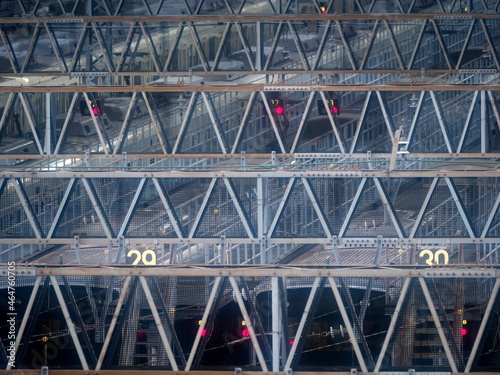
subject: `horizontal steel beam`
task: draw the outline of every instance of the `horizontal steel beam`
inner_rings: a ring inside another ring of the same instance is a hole
[[[302,266],[298,265],[288,266],[266,265],[250,266],[209,266],[201,265],[147,266],[132,266],[128,265],[106,266],[97,266],[45,265],[16,268],[17,275],[22,276],[122,276],[165,276],[216,277],[220,276],[243,277],[255,276],[260,277],[272,276],[281,277],[378,277],[384,278],[405,277],[444,278],[500,278],[500,266],[479,266],[463,265],[443,266],[438,269],[431,269],[426,266],[402,266],[380,267],[371,265],[363,266],[329,266],[325,265],[317,266]],[[0,274],[5,271],[0,268]]]
[[[239,14],[209,15],[169,15],[147,16],[130,15],[114,16],[67,16],[45,17],[0,17],[0,23],[11,24],[17,24],[54,23],[62,24],[67,23],[112,23],[135,22],[145,22],[160,23],[169,22],[173,23],[186,22],[252,22],[299,21],[358,20],[393,20],[398,21],[405,20],[409,20],[472,19],[500,19],[500,13],[412,13],[396,14],[394,13],[360,14],[273,14],[267,15],[259,13],[260,14]]]
[[[125,154],[127,159],[234,159],[240,161],[243,155],[247,159],[270,159],[274,158],[295,159],[334,159],[341,158],[345,160],[351,159],[360,160],[368,159],[373,160],[388,160],[393,156],[389,153],[372,153],[369,155],[366,153],[335,153],[321,152],[299,153],[243,153],[177,153],[173,154],[155,153],[134,153],[112,154],[93,153],[87,154],[0,154],[0,159],[7,159],[14,160],[18,159],[29,160],[56,160],[79,159],[86,160],[90,159],[109,160],[122,160]],[[428,161],[445,162],[450,159],[469,159],[463,161],[472,161],[476,162],[485,161],[489,161],[497,163],[495,159],[500,158],[500,153],[496,152],[490,153],[412,153],[405,154],[405,159],[433,159],[420,161]]]
[[[409,245],[440,246],[455,244],[500,244],[500,237],[479,237],[473,238],[459,237],[453,238],[449,237],[409,238],[382,238],[381,244],[400,247]],[[297,245],[308,244],[316,244],[331,245],[334,241],[337,245],[341,245],[352,248],[361,248],[376,247],[378,239],[374,237],[344,237],[340,239],[321,237],[291,237],[289,238],[267,238],[266,241],[269,245],[280,244],[293,244]],[[211,244],[216,245],[221,243],[221,238],[164,238],[160,237],[142,238],[128,238],[124,239],[133,246],[142,246],[152,244],[182,244],[186,245],[207,244]],[[74,245],[74,238],[21,238],[12,237],[8,238],[0,238],[0,244],[26,244],[49,245]],[[106,239],[108,238],[80,237],[79,240],[80,245],[88,245],[102,247],[106,247],[110,244],[117,245],[123,240],[119,238]],[[226,238],[222,241],[226,244],[238,245],[249,244],[261,244],[260,239],[235,237],[233,238]]]
[[[385,75],[389,74],[408,75],[422,75],[422,69],[401,69],[397,68],[389,69],[381,69],[377,68],[369,69],[315,69],[307,70],[300,67],[296,69],[279,69],[257,70],[219,70],[190,72],[188,69],[175,71],[168,71],[167,76],[172,77],[185,77],[190,74],[207,76],[250,75],[260,76],[265,75],[290,74],[322,74],[326,75],[331,74],[374,74]],[[12,78],[61,77],[73,78],[77,76],[91,77],[96,75],[107,77],[131,76],[152,77],[160,77],[159,72],[143,71],[138,70],[132,72],[128,71],[108,72],[109,71],[99,72],[68,72],[40,71],[20,73],[0,73],[0,78],[12,79]],[[500,69],[470,68],[465,68],[453,69],[425,69],[425,75],[430,77],[433,76],[447,74],[492,74],[499,73]]]
[[[263,169],[259,170],[222,170],[220,166],[211,170],[197,171],[175,170],[167,170],[163,169],[158,171],[144,170],[129,171],[117,170],[110,171],[106,169],[89,171],[79,170],[27,171],[11,170],[0,170],[0,178],[116,178],[260,178],[334,178],[383,178],[448,177],[452,178],[467,177],[500,177],[500,170],[448,170],[444,169],[436,170],[407,170],[403,171],[395,170],[391,171],[379,170],[355,170],[349,171],[332,169],[332,170],[270,170]],[[224,169],[234,169],[234,167],[224,167]]]
[[[144,373],[151,375],[234,375],[235,371],[178,371],[156,370],[97,370],[87,371],[74,369],[70,370],[66,370],[50,369],[50,375],[116,375],[144,375]],[[26,369],[20,370],[0,370],[0,375],[40,375],[40,370]],[[329,371],[313,372],[293,371],[293,375],[352,375],[351,371],[343,372],[339,371],[335,372]],[[392,371],[388,372],[371,372],[361,373],[364,375],[407,375],[409,371]],[[500,375],[500,372],[457,372],[452,375]],[[437,371],[427,372],[411,371],[415,375],[450,375],[450,372],[443,372]],[[256,371],[241,371],[241,375],[262,375],[264,372]],[[282,372],[276,372],[266,371],[265,375],[285,375],[288,373]]]
[[[259,84],[237,85],[212,85],[208,84],[202,85],[173,85],[151,86],[146,85],[116,86],[0,86],[0,93],[9,93],[19,92],[23,93],[48,92],[117,92],[121,93],[128,92],[227,92],[231,91],[236,92],[265,92],[288,91],[306,92],[317,91],[374,92],[380,91],[399,92],[442,91],[473,91],[488,90],[493,91],[500,90],[500,83],[494,83],[492,84],[395,84],[383,84],[379,85],[373,84],[343,85],[289,85],[283,84],[269,85]]]

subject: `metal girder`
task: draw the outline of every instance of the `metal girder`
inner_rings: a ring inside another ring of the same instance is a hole
[[[135,92],[227,92],[233,91],[240,92],[273,92],[278,90],[283,91],[324,91],[369,92],[377,91],[400,92],[443,91],[474,91],[489,90],[496,91],[500,90],[500,83],[472,84],[441,84],[417,84],[413,85],[407,84],[398,85],[384,84],[328,85],[276,85],[251,84],[231,85],[217,85],[213,84],[197,85],[176,85],[154,86],[141,85],[121,86],[0,86],[0,92],[6,93],[51,92],[120,92],[124,93]],[[351,72],[353,75],[357,72]]]
[[[81,23],[89,22],[94,23],[115,23],[138,22],[229,22],[276,21],[317,21],[340,20],[415,20],[473,19],[500,19],[500,15],[496,13],[468,13],[465,17],[463,13],[448,13],[444,14],[434,13],[419,13],[409,14],[382,13],[344,14],[340,13],[318,14],[273,14],[269,15],[263,14],[236,14],[196,15],[160,15],[156,16],[140,15],[87,16],[76,16],[72,17],[60,16],[19,18],[15,17],[0,17],[0,23],[8,24],[17,23],[23,24],[46,23],[56,22]]]
[[[244,171],[243,170],[209,169],[205,171],[185,171],[181,170],[163,171],[124,171],[120,170],[116,171],[88,171],[84,170],[74,171],[12,171],[6,170],[0,171],[0,178],[97,178],[167,178],[255,178],[259,177],[268,178],[291,178],[295,177],[314,178],[342,178],[349,179],[354,178],[359,179],[372,177],[379,178],[444,177],[456,178],[463,177],[500,177],[500,171],[496,170],[449,170],[445,169],[433,170],[396,170],[392,171],[378,170],[347,171],[335,169],[330,171],[304,170],[306,171],[288,170],[279,170],[273,171],[257,168],[256,169]]]
[[[290,265],[233,265],[183,264],[151,266],[122,264],[118,265],[40,265],[35,264],[17,268],[24,272],[17,275],[21,277],[27,277],[51,275],[56,276],[135,276],[139,275],[148,276],[160,276],[215,277],[222,276],[263,277],[267,276],[286,277],[358,277],[395,278],[399,277],[426,278],[477,278],[494,279],[500,277],[500,270],[498,266],[493,264],[483,265],[457,264],[442,265],[438,268],[425,265],[397,265],[383,266],[367,265],[363,266],[359,265],[323,265],[313,266],[296,264]]]
[[[344,32],[342,22],[359,21],[375,21],[371,40],[364,51],[361,67],[365,66],[377,34],[384,32],[378,27],[381,20],[384,24],[393,47],[391,51],[399,67],[391,69],[382,69],[388,74],[419,74],[419,69],[411,71],[404,69],[403,54],[400,50],[397,36],[388,21],[400,22],[417,19],[422,21],[421,33],[415,44],[406,48],[413,51],[408,66],[412,67],[421,39],[422,33],[428,23],[432,23],[447,69],[432,69],[434,64],[430,62],[426,74],[458,72],[451,64],[448,50],[444,38],[436,21],[449,21],[458,18],[462,21],[465,19],[473,25],[478,19],[496,67],[490,71],[495,72],[500,68],[498,54],[493,42],[495,35],[489,31],[495,26],[485,24],[484,20],[497,19],[493,13],[475,14],[466,17],[452,13],[442,16],[421,13],[417,15],[408,14],[402,15],[386,14],[368,15],[364,14],[284,15],[257,16],[232,14],[228,15],[220,15],[216,17],[195,15],[179,16],[144,16],[140,17],[130,16],[53,18],[41,17],[13,18],[2,18],[4,24],[15,23],[22,24],[31,23],[35,24],[35,31],[26,57],[20,71],[15,68],[16,62],[15,51],[11,49],[10,62],[16,76],[31,69],[31,74],[56,75],[60,73],[64,75],[83,74],[90,76],[103,73],[110,75],[155,74],[161,73],[160,56],[154,46],[156,41],[160,36],[149,33],[148,23],[167,25],[178,24],[173,44],[168,52],[163,72],[186,75],[190,69],[186,67],[179,67],[177,72],[173,72],[169,69],[180,42],[180,38],[185,27],[190,31],[197,54],[201,60],[204,72],[212,74],[242,74],[237,71],[229,73],[216,70],[221,54],[221,46],[225,41],[232,23],[234,24],[247,56],[248,68],[245,73],[255,72],[255,66],[250,45],[242,29],[242,23],[258,22],[279,23],[278,30],[272,44],[264,74],[273,74],[268,69],[277,46],[277,40],[282,30],[284,23],[288,24],[297,49],[301,64],[292,69],[306,73],[327,74],[327,70],[310,69],[309,59],[293,26],[298,21],[324,22],[329,25],[334,22],[349,60],[349,65],[344,63],[340,70],[330,70],[330,74],[339,73],[344,69],[346,74],[359,73],[351,44]],[[68,69],[60,49],[56,34],[49,32],[50,41],[53,46],[55,61],[48,72],[30,65],[33,52],[39,42],[40,24],[49,31],[52,24],[74,27],[75,23],[83,25]],[[146,45],[140,50],[150,58],[155,71],[131,72],[123,71],[125,58],[136,29],[140,31],[139,39],[143,35]],[[103,71],[95,72],[89,69],[76,71],[78,60],[84,58],[81,53],[86,33],[93,33],[102,53],[99,61],[104,61]],[[225,23],[225,30],[219,44],[219,48],[215,56],[206,56],[197,28],[211,25],[217,27]],[[126,38],[118,37],[116,44],[125,46],[115,59],[103,36],[103,29],[114,22],[128,23],[132,25]],[[318,66],[320,55],[325,53],[324,42],[320,44],[314,68]],[[484,72],[484,68],[471,67],[471,71]],[[209,60],[215,58],[214,64],[211,68]],[[365,72],[371,74],[378,70],[374,69]],[[469,39],[466,38],[462,53]],[[460,59],[456,67],[461,68]],[[327,26],[324,36],[329,33]],[[463,68],[467,69],[468,61]]]
[[[144,374],[145,370],[107,370],[93,371],[94,374],[99,375],[116,375],[117,371],[124,375],[139,375]],[[9,374],[16,375],[39,375],[41,370],[22,369],[24,370],[16,370],[4,371],[0,370],[0,375],[5,375]],[[50,372],[55,375],[85,375],[87,371],[72,369],[74,370],[67,370],[51,369]],[[178,374],[180,372],[164,370],[146,370],[149,375],[173,375]],[[415,371],[415,375],[449,375],[450,371]],[[371,374],[382,375],[403,375],[408,373],[410,371],[381,371],[377,373],[370,372]],[[234,375],[235,371],[213,370],[209,371],[213,375]],[[330,375],[343,375],[350,374],[350,372],[344,371],[322,371],[321,374]],[[241,375],[253,375],[262,374],[262,372],[256,371],[241,371]],[[319,372],[301,371],[293,371],[300,375],[315,375]],[[479,372],[478,374],[498,375],[498,372]],[[268,374],[275,375],[283,375],[283,372],[267,372]],[[471,374],[466,372],[458,372],[454,375],[466,375]],[[200,373],[197,371],[192,371],[189,373]],[[413,368],[408,369],[413,372]],[[187,371],[185,374],[189,374]]]
[[[250,160],[292,159],[302,160],[305,159],[333,160],[337,162],[360,161],[368,162],[372,161],[385,162],[389,163],[393,153],[335,153],[318,151],[313,152],[273,153],[244,153],[245,159]],[[442,153],[429,152],[429,153],[412,152],[405,155],[405,160],[416,161],[435,161],[439,163],[445,163],[449,161],[461,161],[462,158],[464,162],[473,160],[478,163],[485,162],[493,162],[500,157],[500,152],[490,152],[486,153],[474,152]],[[236,150],[231,153],[167,153],[127,153],[127,159],[133,160],[148,159],[176,160],[189,159],[215,159],[240,160],[243,155]],[[67,160],[78,159],[105,160],[115,162],[123,160],[123,154],[106,155],[101,153],[91,153],[85,154],[75,153],[53,154],[48,155],[32,154],[10,154],[0,154],[0,159],[11,160],[19,159],[30,160]],[[279,163],[280,167],[285,167],[289,165],[288,161],[284,160],[284,164]],[[24,168],[20,167],[16,167],[18,171]],[[148,170],[145,166],[142,170]],[[116,167],[117,171],[122,168]],[[247,165],[246,168],[252,168]]]
[[[454,238],[446,237],[429,237],[399,238],[389,237],[383,239],[383,243],[387,245],[396,246],[425,245],[432,246],[436,244],[445,244],[450,245],[457,244],[496,244],[500,242],[499,237],[479,237],[475,238],[461,237]],[[33,244],[40,245],[57,244],[74,245],[74,238],[53,238],[49,239],[45,238],[40,239],[21,237],[12,237],[8,238],[0,238],[0,244]],[[169,238],[157,237],[148,241],[152,243],[155,242],[158,244],[177,244],[186,245],[204,244],[221,245],[221,238],[203,237],[181,239],[177,238]],[[331,246],[333,238],[307,237],[275,238],[274,237],[266,240],[269,245],[276,244],[291,244],[295,245],[308,244],[319,244]],[[339,238],[339,242],[350,247],[375,247],[377,237],[353,237]],[[97,237],[79,237],[79,243],[87,245],[107,247],[110,242],[117,246],[124,237],[107,239]],[[224,239],[224,243],[236,245],[251,245],[260,243],[259,239],[255,239],[246,237],[229,237]],[[141,244],[147,242],[143,237],[127,237],[126,240],[131,243]]]

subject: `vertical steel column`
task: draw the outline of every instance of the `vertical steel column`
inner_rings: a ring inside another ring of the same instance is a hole
[[[280,361],[281,337],[281,322],[283,317],[281,315],[279,284],[278,286],[279,281],[278,277],[271,277],[272,313],[272,372],[280,372]]]
[[[260,242],[260,247],[261,259],[262,261],[262,256],[265,252],[267,246],[267,242],[264,234],[265,227],[264,218],[264,183],[263,178],[257,178],[257,192],[256,190],[257,198],[257,237]],[[246,262],[249,259],[245,259]]]
[[[72,321],[68,310],[55,276],[50,276],[51,281],[62,311],[66,322],[76,350],[81,363],[84,370],[90,370],[88,365],[76,332],[74,324]]]
[[[45,96],[46,101],[45,108],[45,113],[46,117],[45,126],[45,136],[44,151],[47,155],[51,153],[51,101],[51,97],[52,93],[46,91]]]
[[[481,117],[480,123],[481,129],[481,153],[485,153],[487,152],[488,134],[487,115],[486,110],[486,93],[483,89],[480,93]]]

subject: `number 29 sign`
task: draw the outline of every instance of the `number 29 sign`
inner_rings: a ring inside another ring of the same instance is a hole
[[[137,265],[157,265],[157,256],[155,251],[150,249],[130,249],[126,255],[126,264]]]

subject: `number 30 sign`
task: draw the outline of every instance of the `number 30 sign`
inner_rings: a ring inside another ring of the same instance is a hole
[[[431,265],[444,264],[448,264],[449,262],[449,253],[445,250],[444,249],[434,250],[425,249],[420,251],[419,256],[426,264]]]

